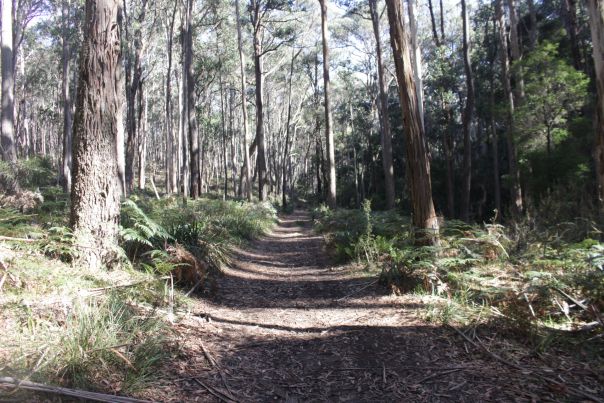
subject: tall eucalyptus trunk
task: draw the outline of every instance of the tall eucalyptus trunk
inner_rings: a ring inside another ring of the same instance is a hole
[[[406,28],[402,12],[402,6],[400,0],[386,0],[387,9],[390,28],[390,34],[397,79],[399,84],[398,88],[402,111],[405,123],[406,157],[408,178],[411,196],[413,216],[413,224],[415,228],[415,240],[418,245],[439,243],[438,238],[439,225],[433,204],[430,173],[430,164],[426,142],[420,114],[411,61],[410,50]]]
[[[194,6],[194,0],[187,0],[187,4],[184,41],[185,45],[184,52],[184,65],[186,77],[182,78],[186,81],[186,102],[188,134],[188,140],[190,153],[189,157],[190,177],[190,181],[189,185],[190,191],[190,196],[194,199],[199,196],[200,173],[199,154],[199,139],[195,103],[195,89],[194,74],[192,60],[192,41],[193,35],[192,18]]]
[[[72,112],[70,88],[70,68],[69,64],[70,58],[69,35],[69,1],[63,0],[61,9],[62,25],[61,29],[62,43],[62,92],[63,114],[63,150],[61,175],[63,189],[66,193],[71,191],[72,147]]]
[[[369,5],[374,35],[376,43],[376,52],[379,94],[380,108],[380,118],[382,157],[384,175],[384,179],[386,195],[386,209],[392,209],[395,205],[395,191],[393,161],[392,150],[392,139],[388,108],[388,95],[382,58],[382,51],[380,30],[379,23],[379,17],[377,9],[377,0],[369,0]]]
[[[465,222],[469,221],[470,213],[470,203],[472,171],[471,128],[474,110],[474,80],[470,56],[470,34],[469,19],[466,4],[466,0],[461,0],[463,28],[463,36],[462,43],[467,95],[465,107],[462,118],[464,145],[463,168],[462,205],[461,217]]]
[[[16,150],[15,137],[14,106],[14,76],[15,72],[14,68],[13,39],[13,0],[2,0],[2,20],[1,43],[2,47],[1,52],[1,68],[2,72],[1,81],[1,120],[0,143],[2,154],[3,161],[15,162],[17,158]]]
[[[267,174],[266,147],[264,124],[263,91],[264,78],[263,73],[263,53],[262,42],[263,30],[259,0],[252,0],[251,10],[253,30],[254,62],[255,82],[256,86],[255,90],[256,112],[256,138],[257,150],[256,167],[258,179],[258,192],[260,201],[264,201],[267,197],[267,190],[266,186]]]
[[[523,213],[523,205],[522,192],[520,182],[520,176],[517,161],[516,141],[514,131],[514,112],[515,108],[514,97],[511,84],[510,71],[510,65],[509,61],[505,19],[503,11],[502,0],[496,0],[496,18],[498,26],[499,36],[499,52],[502,71],[501,78],[507,103],[507,117],[506,138],[508,153],[508,160],[510,180],[510,192],[512,204],[512,214],[517,215]]]
[[[117,144],[120,121],[118,117],[122,107],[121,67],[121,26],[122,10],[118,0],[86,0],[84,26],[84,36],[81,57],[76,111],[73,129],[73,183],[71,195],[71,206],[70,223],[73,229],[75,244],[80,250],[79,258],[82,264],[94,270],[115,263],[116,258],[120,197]]]
[[[601,214],[604,215],[604,3],[600,0],[587,0],[587,4],[590,18],[589,21],[593,47],[593,56],[595,68],[597,95],[597,99],[595,129],[595,144],[594,157],[596,164],[597,194]]]
[[[243,148],[244,160],[245,188],[246,196],[248,201],[252,201],[252,186],[250,170],[250,154],[248,148],[248,143],[249,131],[248,122],[247,99],[246,95],[247,91],[245,64],[245,55],[242,48],[241,20],[240,15],[239,0],[235,0],[236,20],[238,44],[238,48],[240,63],[240,81],[241,89],[242,107]]]
[[[327,187],[327,203],[330,208],[336,208],[336,180],[335,157],[335,150],[332,123],[332,118],[330,92],[329,56],[327,16],[327,7],[326,0],[319,0],[321,11],[322,41],[323,57],[324,98],[325,127],[326,149],[326,156],[328,176]]]

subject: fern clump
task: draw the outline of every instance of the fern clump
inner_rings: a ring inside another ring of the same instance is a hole
[[[313,211],[316,229],[324,234],[328,242],[343,261],[356,261],[366,267],[379,270],[381,282],[397,293],[414,290],[441,299],[448,309],[434,308],[449,320],[472,321],[478,313],[481,321],[486,321],[496,312],[498,317],[508,315],[512,323],[527,323],[542,328],[554,326],[572,329],[594,320],[595,315],[588,312],[604,311],[604,246],[596,239],[597,227],[593,223],[591,232],[586,230],[587,223],[580,219],[546,228],[539,224],[523,222],[507,227],[496,223],[477,225],[454,220],[446,221],[441,229],[440,246],[416,247],[413,243],[409,218],[392,211],[386,212],[372,212],[369,203],[364,203],[361,210],[331,210],[320,207]],[[587,310],[579,307],[573,301],[582,301]]]

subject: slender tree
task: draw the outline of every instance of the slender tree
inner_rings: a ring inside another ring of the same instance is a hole
[[[141,94],[139,92],[142,86],[142,54],[145,46],[144,37],[142,31],[142,25],[145,19],[148,0],[141,0],[141,9],[137,17],[132,19],[128,18],[126,6],[126,1],[123,2],[124,6],[125,21],[124,30],[126,41],[126,61],[125,65],[127,120],[127,135],[125,161],[125,171],[127,190],[132,191],[134,184],[135,155],[138,144],[141,140],[139,139],[140,125],[139,127],[140,116],[142,112],[141,107],[137,108],[137,98],[139,98],[139,105],[142,104],[140,101]],[[134,31],[131,38],[129,31],[129,23],[133,23]],[[133,49],[130,48],[130,41],[133,41]]]
[[[388,108],[388,95],[382,58],[382,52],[381,37],[379,23],[379,17],[377,9],[377,0],[369,0],[369,5],[373,29],[376,45],[376,54],[379,92],[380,112],[381,143],[382,149],[382,158],[384,174],[384,179],[386,195],[386,209],[392,209],[395,205],[395,194],[394,175],[392,151],[392,139]]]
[[[323,59],[324,95],[325,129],[328,179],[327,188],[327,203],[330,208],[336,208],[336,181],[335,158],[335,150],[333,134],[331,105],[330,94],[329,55],[327,16],[327,0],[319,0],[321,11],[322,39]]]
[[[577,13],[577,0],[562,0],[564,11],[563,16],[569,41],[570,43],[573,65],[577,70],[581,70],[582,66],[582,62],[579,38],[579,23]]]
[[[411,59],[413,68],[414,80],[416,84],[416,88],[419,112],[422,126],[425,131],[424,120],[424,102],[423,79],[421,52],[419,45],[417,23],[415,12],[415,8],[417,7],[417,0],[407,0],[408,8],[407,6],[409,22],[409,40],[411,48]]]
[[[471,139],[471,127],[474,108],[474,80],[470,56],[470,34],[469,19],[466,4],[466,0],[461,0],[463,31],[462,47],[463,49],[464,69],[466,78],[466,91],[467,91],[465,108],[463,112],[462,120],[464,144],[463,169],[462,205],[461,216],[463,220],[468,221],[470,214],[470,207],[471,185],[472,174],[471,170],[472,164]]]
[[[604,214],[604,3],[600,0],[587,0],[587,4],[590,18],[589,21],[593,47],[593,56],[595,68],[597,95],[597,101],[595,125],[595,147],[594,156],[596,164],[597,195],[601,214]]]
[[[437,47],[441,46],[440,45],[439,37],[437,31],[436,23],[433,6],[432,1],[433,0],[428,0],[428,4],[431,22],[432,32],[434,42]]]
[[[431,244],[438,243],[439,224],[435,211],[432,196],[429,157],[420,115],[411,61],[410,50],[401,2],[397,0],[386,0],[387,9],[390,28],[390,35],[398,86],[399,96],[405,125],[406,159],[409,185],[410,189],[414,224],[417,244]]]
[[[87,0],[84,24],[84,38],[80,60],[80,68],[73,136],[73,182],[71,196],[71,213],[70,220],[76,243],[81,249],[80,256],[83,263],[94,270],[114,262],[116,255],[120,194],[117,158],[118,116],[122,106],[121,69],[121,6],[118,0]]]
[[[520,45],[519,31],[520,27],[517,13],[516,0],[507,0],[510,21],[510,34],[509,38],[512,61],[517,64],[517,68],[513,69],[513,76],[515,85],[514,88],[514,97],[517,105],[521,102],[524,97],[524,83],[523,70],[520,62],[522,59],[522,54]]]
[[[258,179],[258,186],[259,200],[263,201],[267,198],[266,178],[267,174],[266,147],[264,121],[264,109],[263,86],[264,82],[263,67],[263,61],[264,51],[262,45],[262,40],[264,29],[262,18],[265,14],[260,0],[251,0],[251,21],[253,29],[254,62],[255,80],[256,122],[256,136],[257,152],[256,167]]]
[[[69,84],[71,75],[69,65],[70,58],[69,37],[69,12],[70,6],[68,0],[63,0],[61,6],[61,17],[62,25],[61,29],[62,49],[62,91],[63,113],[63,147],[62,170],[62,182],[64,191],[68,193],[71,189],[72,144],[72,110],[70,88]]]
[[[187,0],[184,37],[184,61],[185,77],[182,79],[186,81],[186,95],[188,136],[190,152],[190,196],[195,199],[199,196],[200,170],[199,139],[195,103],[195,85],[192,59],[193,35],[193,28],[192,24],[194,0]]]
[[[246,95],[247,89],[245,66],[245,55],[243,51],[242,41],[241,22],[239,0],[235,0],[236,21],[238,44],[238,49],[240,64],[240,80],[242,104],[242,128],[243,152],[244,156],[245,190],[248,201],[252,201],[252,187],[250,169],[250,156],[248,148],[248,141],[249,133],[248,122],[247,99]]]
[[[178,3],[174,2],[171,14],[166,16],[167,69],[166,73],[165,94],[165,108],[166,148],[166,189],[167,193],[178,193],[178,172],[177,159],[178,153],[177,142],[175,138],[174,133],[172,113],[173,109],[172,104],[172,70],[173,46],[174,26]]]
[[[496,20],[498,25],[499,37],[499,52],[502,71],[501,78],[507,103],[507,118],[506,137],[508,153],[508,164],[509,168],[512,205],[512,214],[519,214],[523,212],[523,203],[519,169],[517,163],[517,159],[516,142],[514,134],[514,114],[515,106],[510,75],[510,65],[509,61],[505,19],[503,11],[502,0],[496,0]]]
[[[3,0],[2,3],[1,60],[1,67],[2,71],[1,82],[1,129],[0,142],[3,160],[13,162],[17,160],[15,141],[14,102],[14,76],[13,31],[13,0]]]

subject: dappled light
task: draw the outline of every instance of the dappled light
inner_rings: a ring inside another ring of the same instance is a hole
[[[604,0],[0,0],[0,401],[95,401],[125,403],[174,402],[604,402]]]

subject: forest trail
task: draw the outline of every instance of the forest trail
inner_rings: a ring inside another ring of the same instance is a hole
[[[176,325],[180,338],[180,349],[177,360],[164,364],[162,381],[146,391],[144,397],[164,401],[283,401],[287,402],[320,401],[519,401],[541,400],[545,395],[557,401],[555,385],[548,386],[482,354],[450,329],[422,321],[417,314],[418,302],[412,298],[390,295],[364,274],[347,266],[332,266],[322,236],[313,234],[309,213],[299,211],[283,217],[270,234],[235,252],[234,261],[219,280],[217,293],[214,297],[197,302],[190,317]],[[522,365],[532,366],[534,357],[527,356]]]

